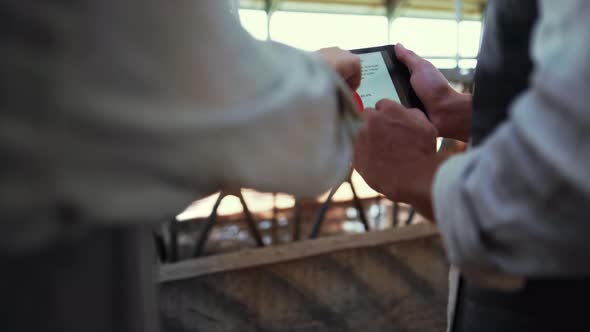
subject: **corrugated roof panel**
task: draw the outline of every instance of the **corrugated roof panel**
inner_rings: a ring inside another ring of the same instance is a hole
[[[347,13],[368,14],[377,14],[381,15],[385,14],[387,0],[279,0],[275,1],[276,9],[281,10],[320,12]],[[455,0],[397,0],[399,7],[397,13],[405,16],[423,16],[432,17],[451,18],[455,16]],[[479,19],[485,6],[486,0],[463,0],[463,14],[465,18],[472,19]],[[264,8],[265,0],[240,0],[241,5],[246,8]]]
[[[399,10],[402,12],[402,15],[411,16],[425,16],[447,18],[455,18],[455,0],[410,0],[405,2]],[[471,19],[479,19],[481,16],[486,4],[486,0],[463,0],[463,17]]]

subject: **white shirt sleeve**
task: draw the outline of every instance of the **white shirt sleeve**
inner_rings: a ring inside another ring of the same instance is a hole
[[[530,88],[513,103],[509,120],[498,128],[481,146],[465,154],[452,158],[443,165],[437,174],[433,190],[436,215],[452,263],[465,271],[498,271],[526,277],[558,277],[587,275],[590,271],[590,242],[587,237],[590,232],[590,130],[590,61],[590,31],[587,26],[590,4],[586,1],[557,1],[540,0],[541,18],[535,31],[533,43],[533,56],[535,67]]]
[[[149,1],[86,0],[68,8],[52,4],[34,11],[54,42],[52,52],[18,48],[9,54],[21,54],[11,60],[14,76],[29,86],[27,96],[49,96],[50,102],[43,104],[38,98],[36,110],[43,109],[51,120],[37,123],[19,122],[22,118],[6,116],[2,123],[3,143],[21,142],[19,153],[47,168],[40,179],[22,175],[0,188],[11,195],[0,206],[21,220],[54,215],[43,212],[59,202],[74,206],[85,219],[106,222],[155,220],[178,212],[193,200],[213,191],[228,187],[248,187],[265,191],[281,191],[303,196],[316,195],[341,181],[349,171],[353,138],[360,124],[346,86],[317,56],[275,43],[255,41],[242,29],[237,19],[231,15],[226,1]],[[41,87],[25,82],[26,74],[35,72],[47,84]],[[26,115],[29,110],[15,104],[12,109]],[[23,13],[31,10],[22,4]],[[28,216],[26,211],[34,211],[35,216]]]

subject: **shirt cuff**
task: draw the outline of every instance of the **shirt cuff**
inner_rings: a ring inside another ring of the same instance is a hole
[[[472,265],[478,265],[482,263],[485,256],[485,251],[482,246],[479,225],[472,212],[463,187],[470,170],[477,164],[478,149],[474,149],[469,152],[455,156],[449,159],[440,167],[435,176],[433,188],[433,205],[438,227],[445,245],[450,263],[461,268]]]
[[[492,262],[490,251],[486,247],[485,238],[482,234],[481,228],[463,186],[470,172],[477,165],[478,157],[481,153],[477,148],[468,152],[451,158],[442,165],[435,176],[433,187],[433,203],[438,227],[451,265],[456,266],[471,280],[483,287],[507,290],[517,289],[523,286],[523,279],[503,273]]]

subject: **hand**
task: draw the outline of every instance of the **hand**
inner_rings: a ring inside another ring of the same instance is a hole
[[[356,142],[353,162],[353,166],[363,177],[367,184],[377,191],[384,194],[393,201],[410,203],[427,217],[432,217],[431,196],[430,192],[431,186],[436,170],[443,159],[436,152],[436,145],[437,131],[420,110],[416,109],[408,109],[390,100],[382,100],[376,106],[376,110],[368,109],[364,112],[365,124],[361,130]]]
[[[352,90],[355,91],[360,86],[361,78],[361,64],[360,57],[348,51],[343,50],[334,46],[333,48],[326,48],[316,51],[332,69],[337,72]]]
[[[469,138],[471,125],[472,103],[472,99],[470,94],[463,94],[456,91],[451,87],[446,79],[441,72],[428,61],[420,57],[400,44],[397,44],[395,48],[397,58],[408,67],[411,74],[410,82],[417,95],[423,103],[433,123],[442,137],[457,139],[466,142]]]

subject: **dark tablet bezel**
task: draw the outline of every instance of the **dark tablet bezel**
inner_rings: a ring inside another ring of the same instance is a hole
[[[357,54],[361,54],[381,52],[385,53],[388,57],[384,57],[384,60],[401,102],[405,107],[412,108],[419,108],[428,118],[428,115],[423,104],[417,96],[411,85],[410,80],[411,75],[407,67],[396,58],[395,51],[395,47],[392,45],[385,45],[387,46],[374,47],[361,49],[351,50],[352,53]]]

